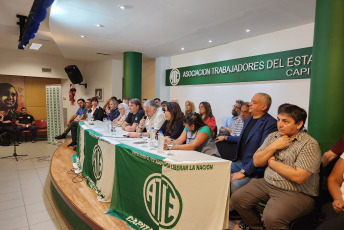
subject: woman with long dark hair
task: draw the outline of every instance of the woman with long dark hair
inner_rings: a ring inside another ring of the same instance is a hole
[[[159,131],[162,131],[165,137],[169,137],[173,139],[177,139],[181,134],[182,133],[184,128],[183,121],[183,114],[180,108],[179,104],[178,104],[174,102],[168,102],[167,104],[166,102],[165,116],[166,120],[161,127]]]
[[[212,113],[211,105],[208,102],[204,101],[200,103],[199,106],[200,115],[202,116],[202,120],[208,125],[212,132],[213,137],[215,134],[216,136],[215,130],[216,126],[216,122],[215,118]]]
[[[214,155],[219,156],[217,148],[214,141],[212,141],[212,134],[210,128],[204,122],[201,117],[199,113],[190,113],[185,116],[183,120],[185,128],[179,138],[175,140],[172,149],[175,150],[194,150],[210,155]],[[167,149],[167,145],[165,145],[165,149]]]
[[[6,115],[8,115],[12,116],[16,114],[16,112],[18,105],[18,93],[14,86],[12,84],[8,83],[0,83],[0,110],[4,111]]]

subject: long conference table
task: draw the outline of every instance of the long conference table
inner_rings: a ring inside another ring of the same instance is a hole
[[[178,229],[182,230],[189,229],[228,229],[228,220],[230,173],[231,162],[223,159],[214,157],[195,151],[172,150],[172,155],[167,155],[168,151],[158,155],[157,150],[149,148],[149,143],[144,143],[142,138],[127,138],[123,136],[127,133],[118,127],[115,132],[106,132],[103,122],[79,122],[77,154],[77,164],[82,174],[87,180],[86,184],[96,192],[99,202],[111,202],[107,213],[126,222],[132,229]]]

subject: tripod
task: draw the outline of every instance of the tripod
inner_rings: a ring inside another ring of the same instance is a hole
[[[16,140],[16,131],[14,131],[14,151],[13,155],[8,156],[4,157],[1,157],[1,159],[9,158],[13,157],[17,160],[15,161],[18,161],[18,158],[16,157],[23,156],[29,156],[26,154],[20,155],[16,153],[16,142],[15,144]]]

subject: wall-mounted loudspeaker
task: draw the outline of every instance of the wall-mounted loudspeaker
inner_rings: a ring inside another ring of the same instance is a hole
[[[85,88],[87,88],[87,84],[81,84],[82,80],[83,82],[83,77],[80,71],[76,65],[70,65],[65,67],[65,71],[67,74],[72,83],[75,84],[85,85]]]

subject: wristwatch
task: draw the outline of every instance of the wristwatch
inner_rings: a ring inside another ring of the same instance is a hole
[[[246,177],[247,175],[247,174],[245,170],[243,169],[241,169],[240,172],[244,174]]]

